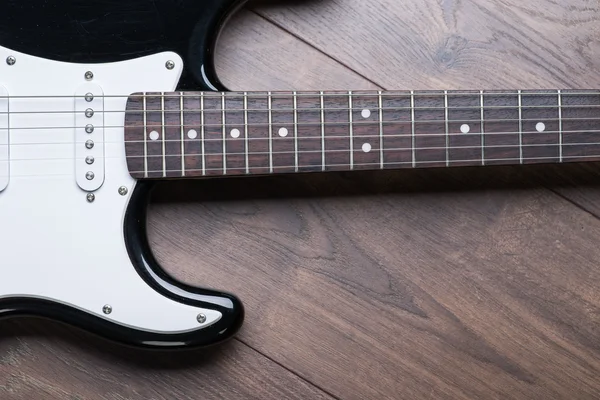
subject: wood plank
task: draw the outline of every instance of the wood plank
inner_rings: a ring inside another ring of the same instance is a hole
[[[160,190],[169,201],[153,203],[151,241],[164,267],[181,280],[238,292],[248,308],[248,318],[240,338],[339,398],[592,398],[600,392],[600,384],[595,378],[600,367],[596,333],[599,326],[600,298],[596,291],[600,278],[596,261],[600,253],[595,243],[600,231],[600,222],[543,189],[512,189],[515,183],[529,178],[503,168],[492,174],[467,172],[461,177],[445,174],[366,174],[356,178],[340,176],[253,180],[214,181],[187,185],[172,183]],[[435,181],[433,194],[421,182]],[[253,200],[239,200],[239,193],[252,194]]]
[[[108,344],[95,337],[68,329],[55,323],[11,320],[2,322],[0,341],[0,398],[8,400],[53,399],[144,399],[250,398],[255,399],[309,398],[330,399],[330,397],[240,342],[234,341],[230,345],[189,353],[142,353]]]
[[[268,22],[263,18],[247,10],[242,10],[232,18],[223,31],[216,56],[216,63],[223,84],[231,90],[249,91],[256,90],[296,90],[309,86],[324,90],[346,89],[351,86],[357,89],[378,89],[378,87],[357,74],[340,65],[329,57]]]
[[[596,335],[599,305],[595,239],[600,228],[598,221],[535,184],[536,174],[518,168],[490,170],[349,176],[341,175],[163,185],[151,214],[151,242],[166,269],[182,280],[238,292],[248,307],[248,319],[239,338],[339,398],[595,398],[600,390],[594,377],[599,369]],[[380,12],[376,3],[349,0],[274,6],[260,13],[377,83],[392,88],[467,88],[485,83],[487,88],[564,86],[568,74],[574,88],[597,76],[590,50],[580,43],[593,43],[584,6],[576,7],[573,14],[543,0],[526,5],[495,1],[430,3],[413,0],[400,4],[385,2],[388,9]],[[321,89],[324,82],[338,79],[342,66],[325,67],[311,80],[306,69],[269,56],[244,58],[237,52],[238,59],[222,68],[222,77],[234,91],[244,88],[244,70],[261,70],[255,90],[269,90],[271,80],[284,89]],[[287,50],[277,37],[261,42],[267,55]],[[241,35],[235,46],[248,47],[256,37]],[[351,76],[340,88],[356,88],[360,83]],[[550,41],[569,44],[564,57]],[[565,20],[552,21],[561,12]]]
[[[518,0],[498,1],[481,0],[428,2],[423,0],[387,1],[338,0],[295,2],[291,4],[272,2],[267,6],[254,6],[255,11],[369,79],[388,89],[479,89],[587,87],[600,80],[600,61],[597,56],[597,16],[600,11],[600,4],[582,0],[574,0],[567,3],[539,0],[524,3]]]

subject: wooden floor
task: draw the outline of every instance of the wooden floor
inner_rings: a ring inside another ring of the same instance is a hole
[[[599,399],[600,389],[600,166],[475,169],[415,172],[347,174],[269,179],[162,184],[149,212],[151,243],[166,271],[189,283],[219,288],[239,294],[248,309],[246,323],[236,340],[207,352],[157,357],[126,350],[57,324],[27,320],[3,322],[0,331],[0,399],[388,399]],[[226,27],[219,46],[218,65],[222,81],[232,90],[394,89],[597,88],[600,84],[600,4],[587,0],[326,0],[252,5],[242,10]]]

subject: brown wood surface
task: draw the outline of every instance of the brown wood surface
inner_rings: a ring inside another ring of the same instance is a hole
[[[62,326],[34,321],[3,322],[0,339],[0,399],[324,398],[353,399],[600,399],[600,271],[599,168],[591,164],[550,167],[543,166],[342,174],[197,182],[177,182],[161,184],[150,210],[150,238],[157,257],[168,271],[183,281],[237,292],[247,306],[247,322],[236,340],[211,352],[165,358],[128,352]],[[528,88],[587,88],[600,85],[598,3],[582,0],[564,2],[501,0],[439,1],[325,0],[249,6],[230,22],[221,40],[218,63],[223,81],[233,90],[419,89]]]

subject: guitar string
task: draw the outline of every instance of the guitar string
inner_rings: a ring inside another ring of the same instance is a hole
[[[282,112],[291,113],[295,111],[300,112],[321,112],[321,110],[328,112],[347,112],[352,110],[359,114],[365,110],[378,112],[397,111],[405,111],[409,112],[413,110],[418,111],[443,111],[447,109],[450,111],[480,111],[482,108],[488,111],[497,110],[511,110],[518,111],[519,109],[526,110],[556,110],[561,109],[594,110],[600,108],[600,104],[564,104],[561,106],[557,105],[522,105],[521,107],[509,105],[505,106],[485,105],[482,107],[480,105],[450,106],[447,108],[444,106],[421,106],[385,107],[381,108],[377,107],[370,108],[366,107],[342,108],[344,107],[325,107],[322,109],[318,106],[307,108],[270,108],[271,112]],[[182,108],[162,109],[147,109],[145,114],[154,114],[159,113],[170,114],[189,113],[193,114],[198,113],[221,113],[224,111],[227,113],[246,112],[269,112],[269,108],[230,108],[180,109]],[[64,110],[44,110],[40,111],[0,111],[0,115],[19,115],[58,114],[80,114],[85,115],[85,110],[78,111]],[[144,110],[120,109],[118,110],[94,110],[100,114],[143,114]]]
[[[435,164],[444,164],[447,160],[434,160],[422,161],[416,160],[416,167],[412,167],[413,161],[383,162],[355,163],[353,168],[360,167],[369,167],[373,170],[385,169],[385,165],[392,169],[394,165],[404,169],[413,169],[421,167],[436,166]],[[543,162],[546,161],[550,162],[558,160],[558,156],[547,156],[545,157],[508,157],[502,158],[486,159],[486,162],[491,163],[505,162],[510,163],[504,165],[518,165],[513,162],[539,161]],[[46,174],[0,174],[0,177],[19,178],[34,178],[42,176],[46,177],[50,176],[57,177],[73,177],[73,173],[67,174],[56,174],[48,173]],[[593,159],[600,159],[600,153],[592,155],[572,156],[563,157],[563,161],[567,163]],[[206,168],[204,165],[203,168],[186,169],[187,172],[200,172],[204,175],[195,175],[190,177],[210,176],[206,172],[220,172],[222,176],[222,168]],[[474,159],[466,159],[450,160],[450,164],[475,163],[480,166],[481,158],[478,157]],[[307,171],[322,168],[322,164],[316,164],[307,166],[299,165],[299,172]],[[235,171],[228,176],[243,176],[247,173],[235,173],[236,170],[245,171],[246,167],[229,167],[227,171]],[[333,168],[350,167],[350,164],[325,164],[325,168]],[[273,170],[284,169],[294,169],[296,165],[287,165],[283,166],[274,166]],[[249,170],[269,170],[269,166],[250,166]],[[162,170],[151,170],[147,171],[148,174],[162,174],[166,171]],[[180,173],[181,169],[169,169],[165,172],[172,173]],[[128,172],[131,174],[138,174],[147,173],[144,171],[137,170]],[[503,164],[495,164],[498,166]],[[253,175],[252,171],[249,175]]]
[[[251,156],[288,155],[317,154],[350,153],[350,149],[339,149],[327,150],[319,149],[317,150],[305,150],[293,151],[289,150],[269,152],[265,151],[221,152],[188,153],[182,154],[163,154],[162,150],[155,154],[143,155],[107,156],[99,157],[104,160],[109,159],[134,159],[171,158],[175,157],[180,158],[200,156],[210,156],[227,158],[233,156]],[[583,142],[585,143],[567,143],[557,144],[537,143],[518,145],[510,144],[486,145],[485,150],[499,149],[506,150],[536,148],[570,148],[596,146],[600,145],[598,142],[594,143]],[[433,146],[415,147],[414,151],[435,150],[474,150],[481,151],[481,143],[473,145],[457,146]],[[10,158],[7,160],[0,159],[0,162],[27,161],[68,161],[78,159],[77,157],[43,157],[41,158]],[[397,147],[393,148],[383,148],[384,153],[396,151],[412,151],[413,147]],[[365,152],[359,147],[352,153],[357,154],[376,154],[380,147],[371,147],[370,152]],[[63,143],[63,145],[70,145],[73,143]],[[567,157],[579,157],[575,155]],[[477,159],[481,162],[481,156]],[[158,142],[155,144],[159,145],[162,143]],[[485,161],[489,161],[486,157]]]
[[[182,94],[178,92],[138,92],[126,94],[94,95],[94,98],[132,98],[155,97],[174,98],[185,97],[198,98],[202,95],[206,98],[216,98],[221,99],[223,93],[228,97],[244,97],[243,92],[233,91],[189,91]],[[323,97],[380,97],[403,96],[410,97],[411,90],[387,90],[383,92],[363,90],[354,90],[351,95],[346,91],[325,91]],[[506,96],[539,97],[548,96],[558,96],[558,89],[541,89],[537,90],[520,91],[484,90],[483,95],[499,97]],[[87,95],[18,95],[2,94],[0,99],[65,99],[78,98],[85,99]],[[600,95],[600,89],[562,89],[561,93],[565,96],[595,96]],[[464,97],[480,95],[481,90],[448,90],[448,96]],[[444,90],[420,90],[413,93],[413,97],[431,97],[444,95]],[[262,98],[267,96],[268,91],[255,91],[247,93],[247,98]],[[296,97],[320,97],[319,91],[296,92]],[[295,96],[292,91],[272,91],[272,96],[289,97]]]
[[[383,120],[382,123],[387,125],[416,124],[444,124],[448,123],[457,124],[461,124],[500,123],[537,122],[549,123],[556,122],[591,122],[600,121],[600,118],[566,118],[548,117],[548,118],[494,119],[487,119],[483,120],[479,119],[429,120],[417,120],[413,121],[409,119],[401,120]],[[182,125],[189,128],[193,128],[202,126],[206,128],[218,128],[220,131],[224,126],[233,129],[239,127],[268,127],[268,122],[252,123],[247,124],[226,122],[227,123],[201,124],[167,124],[147,122],[146,127],[150,133],[152,128],[158,129],[163,128],[175,128],[180,129]],[[9,127],[7,128],[0,126],[0,131],[52,130],[71,129],[85,129],[88,124],[76,126],[27,126]],[[348,126],[351,124],[346,121],[322,122],[301,122],[297,124],[298,127],[329,126]],[[90,124],[95,129],[143,129],[143,125],[97,125]],[[356,126],[376,126],[381,123],[378,121],[356,121],[351,125]],[[272,122],[277,127],[286,127],[295,125],[291,122],[281,122],[283,123]]]
[[[528,135],[539,137],[545,134],[595,134],[600,132],[600,130],[577,130],[561,131],[547,130],[543,132],[533,131],[528,131],[516,132],[512,131],[500,132],[484,132],[485,137],[495,136],[524,135]],[[478,132],[472,133],[452,132],[444,133],[424,133],[416,134],[416,138],[430,138],[447,136],[450,138],[479,138],[483,135]],[[72,145],[78,143],[83,145],[85,141],[74,142],[72,141],[66,141],[62,142],[35,142],[13,143],[0,143],[0,148],[3,146],[30,146],[53,145]],[[99,140],[98,143],[107,144],[134,144],[138,143],[157,144],[161,144],[163,140],[156,140],[146,141],[142,139],[140,140],[113,140],[105,141]],[[273,135],[274,142],[281,142],[295,140],[301,141],[312,140],[321,140],[322,136],[320,135],[299,137],[290,136],[282,137],[278,135]],[[219,138],[205,138],[203,142],[200,138],[190,139],[184,139],[184,143],[192,144],[200,142],[205,143],[215,142],[219,144],[223,141],[222,137],[219,132]],[[412,133],[402,134],[384,135],[383,139],[393,139],[412,138]],[[361,135],[354,134],[354,139],[369,139],[374,138],[379,141],[381,135],[377,134]],[[268,136],[261,137],[247,138],[248,142],[257,142],[270,140]],[[234,143],[246,140],[241,136],[237,138],[228,137],[224,140],[228,143]],[[324,140],[328,141],[332,139],[348,140],[350,136],[326,136]],[[164,139],[165,142],[181,143],[181,139]],[[592,145],[600,142],[585,142]]]
[[[524,157],[522,161],[543,161],[558,160],[558,156],[548,156],[544,157]],[[413,164],[412,159],[411,161],[383,162],[384,166],[391,166],[396,165],[398,166],[405,165],[409,166]],[[451,163],[477,163],[479,166],[481,159],[479,158],[469,159],[450,160]],[[520,161],[520,157],[509,157],[503,158],[488,159],[487,162],[516,161]],[[445,163],[445,158],[441,160],[416,161],[417,166],[425,164],[426,165]],[[600,158],[600,152],[599,154],[571,157],[566,157],[568,163],[572,159],[581,159]],[[367,163],[355,163],[354,167],[375,166],[380,166],[381,162],[371,162]],[[336,167],[350,167],[349,163],[341,164],[325,164],[325,167],[335,168]],[[300,168],[308,169],[311,168],[322,168],[322,164],[314,164],[316,165],[302,166],[301,164]],[[283,166],[274,166],[274,169],[288,169],[295,168],[295,165],[287,165]],[[205,168],[204,171],[222,171],[222,168]],[[269,166],[262,167],[249,167],[252,169],[269,169]],[[163,173],[163,170],[152,170],[147,173]],[[188,172],[193,172],[202,171],[202,169],[187,169]],[[245,167],[229,168],[229,170],[243,170]],[[132,174],[144,173],[144,171],[129,171]],[[166,172],[182,172],[179,170],[169,170]],[[377,170],[382,168],[373,168]],[[413,169],[412,167],[406,169]]]
[[[535,131],[512,131],[482,132],[484,133],[474,131],[468,133],[456,132],[424,133],[417,133],[415,137],[421,139],[426,138],[443,137],[447,136],[450,138],[474,138],[500,136],[525,135],[529,135],[533,137],[542,137],[543,135],[560,134],[564,135],[585,134],[595,134],[600,133],[600,130],[545,130],[541,132]],[[109,144],[128,144],[145,143],[149,144],[166,142],[181,143],[179,136],[177,139],[157,139],[148,141],[144,139],[132,140],[97,140],[98,143]],[[0,143],[0,146],[28,146],[51,145],[72,145],[75,143],[85,144],[84,139],[77,142],[70,141],[58,142],[12,142]],[[300,141],[313,140],[322,140],[320,132],[318,135],[310,136],[299,136],[297,137],[290,135],[283,137],[278,134],[271,137],[278,142],[296,140]],[[234,143],[244,141],[253,142],[266,141],[270,139],[268,136],[246,138],[242,136],[235,138],[227,136],[225,140],[228,143]],[[219,137],[211,138],[206,138],[202,141],[199,137],[195,138],[188,138],[184,139],[184,143],[194,143],[199,142],[208,143],[212,142],[223,143],[221,132],[219,132]],[[382,136],[378,133],[371,134],[353,134],[354,139],[367,139],[374,138],[378,140]],[[383,139],[412,138],[412,133],[404,134],[384,134]],[[348,140],[350,136],[344,135],[326,135],[324,139],[328,140],[333,139]],[[109,129],[122,129],[119,127],[113,127]],[[587,142],[590,144],[597,144],[597,142]],[[38,128],[31,128],[32,131]]]

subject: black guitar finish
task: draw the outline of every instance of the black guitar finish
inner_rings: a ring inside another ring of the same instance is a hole
[[[177,90],[226,90],[216,76],[212,57],[218,36],[227,18],[246,0],[29,0],[5,0],[1,6],[0,19],[0,44],[17,51],[52,60],[76,63],[104,63],[127,60],[164,51],[174,51],[184,59],[185,68]],[[154,182],[139,182],[131,198],[124,225],[127,248],[132,262],[145,282],[164,296],[181,303],[220,311],[223,316],[217,323],[204,329],[173,335],[145,332],[116,325],[75,309],[48,301],[14,298],[0,301],[0,318],[25,315],[49,317],[91,331],[118,342],[143,348],[180,349],[214,344],[231,338],[243,324],[244,314],[242,303],[233,295],[206,289],[190,287],[174,280],[163,271],[154,259],[146,238],[146,207]]]

